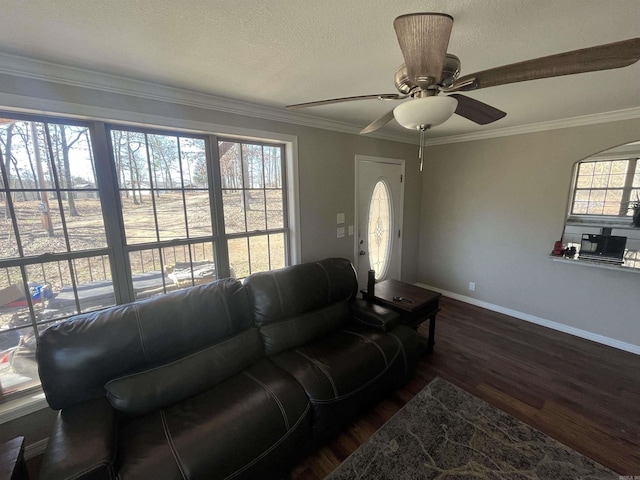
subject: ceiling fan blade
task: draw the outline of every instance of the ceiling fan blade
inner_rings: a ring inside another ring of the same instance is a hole
[[[407,98],[407,95],[391,94],[376,94],[372,95],[345,97],[311,102],[289,105],[284,108],[293,109],[311,107],[352,101],[373,99],[386,100],[401,100]]]
[[[482,71],[461,77],[455,81],[453,85],[444,91],[465,91],[505,84],[544,78],[626,67],[640,60],[640,38],[626,40],[558,54],[520,62]]]
[[[455,113],[480,125],[485,125],[496,121],[506,116],[506,112],[500,110],[485,103],[464,95],[458,94],[453,94],[448,96],[456,98],[458,103]]]
[[[381,117],[377,119],[358,133],[365,134],[370,133],[382,127],[394,118],[393,109]]]
[[[398,16],[394,21],[394,27],[407,69],[409,79],[423,89],[440,82],[453,22],[453,17],[440,13],[417,13]]]

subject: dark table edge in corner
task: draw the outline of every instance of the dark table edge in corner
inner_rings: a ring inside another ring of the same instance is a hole
[[[24,457],[24,436],[19,436],[10,440],[0,443],[0,480],[28,480],[29,478]]]
[[[436,315],[439,310],[439,301],[441,293],[430,290],[408,283],[392,279],[387,279],[376,284],[373,297],[366,291],[361,291],[363,298],[399,312],[403,323],[413,328],[417,329],[421,323],[429,319],[429,337],[420,336],[426,344],[425,347],[426,353],[432,353],[435,342],[435,335]],[[410,302],[393,300],[394,297],[402,297]]]

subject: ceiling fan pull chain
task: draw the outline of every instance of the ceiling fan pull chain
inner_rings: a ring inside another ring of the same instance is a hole
[[[420,143],[419,150],[420,168],[420,172],[424,171],[423,170],[424,149],[425,147],[425,133],[429,126],[421,126],[420,129]]]

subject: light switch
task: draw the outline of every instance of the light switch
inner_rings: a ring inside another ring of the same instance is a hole
[[[341,238],[345,237],[345,228],[343,227],[338,227],[337,230],[337,238]]]
[[[349,225],[348,228],[348,234],[349,236],[353,236],[354,234],[354,227],[353,225]]]
[[[345,222],[345,214],[343,213],[338,213],[337,216],[337,224],[344,224]]]

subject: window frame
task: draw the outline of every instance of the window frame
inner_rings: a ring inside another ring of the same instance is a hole
[[[25,295],[29,318],[29,322],[19,326],[10,327],[2,333],[27,329],[32,332],[36,342],[39,341],[39,329],[51,323],[63,320],[80,312],[80,303],[78,295],[78,276],[75,261],[100,257],[110,257],[110,250],[106,236],[108,228],[104,220],[108,215],[108,208],[101,194],[98,166],[99,161],[96,155],[95,132],[91,121],[61,118],[57,116],[20,114],[0,112],[0,117],[18,121],[45,124],[45,145],[38,148],[46,152],[43,162],[53,168],[49,174],[53,183],[45,187],[35,186],[33,188],[13,187],[7,181],[9,177],[4,164],[6,160],[3,151],[0,173],[6,194],[6,207],[11,216],[12,227],[17,241],[18,257],[0,258],[0,269],[18,268],[23,292],[29,292],[29,267],[40,266],[44,270],[44,265],[51,263],[66,264],[75,300],[75,313],[44,319],[39,319],[35,309],[35,303],[29,294]],[[98,195],[105,233],[106,246],[80,250],[74,250],[70,243],[70,231],[67,226],[67,213],[60,193],[70,193],[78,190],[68,187],[64,187],[61,182],[58,167],[54,162],[50,134],[48,129],[50,125],[76,126],[86,128],[89,133],[87,143],[94,157],[96,189]],[[59,211],[61,224],[67,251],[53,252],[46,252],[36,255],[25,253],[21,234],[21,229],[18,223],[13,196],[17,192],[44,192],[58,194],[54,201]],[[31,395],[41,390],[39,380],[36,384],[8,393],[0,392],[0,405],[9,401]],[[114,273],[110,267],[110,274]]]
[[[291,265],[290,235],[290,231],[288,219],[289,205],[289,201],[287,193],[289,183],[286,168],[286,152],[285,145],[280,144],[220,136],[216,138],[216,147],[218,158],[215,164],[216,166],[218,183],[221,194],[226,190],[231,190],[222,186],[222,178],[220,168],[221,164],[218,149],[219,143],[224,142],[238,143],[242,152],[242,145],[254,145],[264,147],[279,147],[281,151],[281,171],[282,185],[280,189],[282,193],[283,219],[283,226],[276,228],[269,228],[268,223],[266,224],[264,229],[249,230],[245,211],[245,231],[239,232],[227,232],[226,225],[221,237],[221,243],[223,243],[228,250],[228,243],[232,240],[247,239],[247,246],[249,270],[249,275],[252,273],[251,268],[251,251],[250,242],[252,237],[266,236],[269,243],[269,236],[275,234],[283,234],[284,238],[284,261],[285,265]],[[238,189],[242,191],[257,190],[261,190],[265,193],[268,189],[264,186],[259,189],[245,188],[245,173],[243,168],[242,173],[242,187]],[[271,265],[271,257],[269,251],[269,265]],[[224,199],[219,202],[224,207]],[[222,212],[223,216],[222,220],[224,225],[224,212]],[[230,258],[227,252],[226,259]],[[243,155],[241,152],[241,159]]]
[[[118,247],[115,253],[119,279],[124,277],[125,281],[119,288],[123,304],[137,300],[133,282],[133,273],[130,258],[131,254],[150,250],[161,252],[164,248],[187,247],[202,243],[211,243],[218,279],[229,275],[229,270],[222,258],[218,246],[222,242],[220,233],[223,229],[220,222],[225,220],[219,217],[217,203],[217,183],[215,179],[215,174],[217,158],[212,157],[210,145],[212,135],[198,134],[166,128],[147,128],[135,126],[129,126],[116,123],[105,124],[106,141],[111,142],[111,132],[116,131],[126,131],[149,135],[160,135],[181,138],[188,138],[204,140],[205,154],[210,161],[206,161],[211,225],[212,229],[211,234],[192,238],[187,237],[165,240],[157,238],[152,241],[133,243],[127,242],[126,229],[124,222],[120,183],[117,177],[116,166],[113,149],[107,145],[110,174],[112,179],[114,204],[121,214],[117,216],[117,225],[113,225],[113,233],[118,235],[114,242]],[[152,201],[155,221],[157,222],[156,202]],[[161,191],[165,189],[150,186],[150,191]],[[163,277],[163,290],[167,294],[167,285]],[[164,269],[164,263],[160,254],[160,269]],[[184,186],[174,189],[184,192]]]
[[[631,195],[634,190],[639,190],[638,186],[633,187],[634,176],[636,172],[640,172],[640,155],[619,153],[617,154],[603,155],[589,158],[575,163],[573,171],[567,218],[568,223],[592,223],[596,222],[600,223],[605,222],[609,224],[626,224],[630,221],[631,214],[628,207],[633,201]],[[615,161],[628,161],[627,170],[625,173],[625,181],[623,187],[618,188],[598,187],[582,188],[578,187],[578,179],[581,165],[589,163],[609,163]],[[606,192],[612,190],[622,190],[622,196],[618,212],[616,215],[609,214],[574,213],[576,196],[579,191],[601,191]]]

